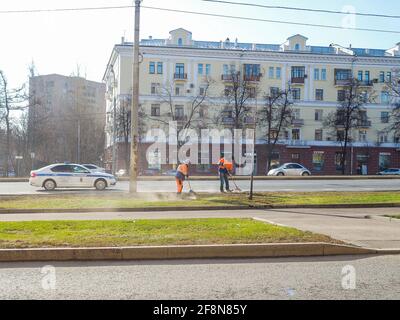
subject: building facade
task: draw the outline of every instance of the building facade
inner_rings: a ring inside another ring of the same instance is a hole
[[[295,118],[291,125],[282,132],[273,156],[273,165],[289,162],[303,163],[314,174],[341,174],[339,155],[342,146],[324,125],[324,119],[337,108],[343,94],[343,81],[353,78],[358,79],[365,92],[372,97],[365,106],[365,116],[359,126],[351,132],[352,137],[349,147],[348,174],[375,174],[380,170],[390,167],[400,167],[400,139],[386,130],[390,124],[393,105],[386,83],[400,71],[400,43],[388,50],[375,49],[347,48],[332,44],[326,47],[309,45],[307,37],[295,34],[282,44],[253,44],[227,40],[218,42],[193,41],[191,32],[184,29],[172,30],[168,39],[141,39],[140,90],[141,118],[144,132],[152,128],[166,128],[161,119],[168,120],[172,110],[186,120],[195,96],[208,89],[204,118],[213,119],[225,107],[224,92],[229,84],[232,69],[253,81],[257,90],[257,96],[248,101],[249,107],[262,108],[265,94],[277,89],[286,90],[290,88]],[[117,169],[127,169],[124,153],[122,137],[117,134],[114,141],[112,109],[131,100],[133,44],[123,41],[113,49],[103,80],[107,87],[107,126],[106,138],[108,151],[117,140],[119,148]],[[266,174],[266,141],[264,124],[259,122],[256,131],[256,174]],[[150,163],[145,156],[145,151],[151,141],[143,139],[141,144],[140,161],[142,169],[166,170],[172,166]],[[203,174],[215,174],[214,166],[195,166],[193,170]],[[169,102],[162,98],[159,91],[168,92]],[[207,127],[215,126],[214,121],[201,124]],[[229,120],[221,126],[229,128]]]
[[[66,161],[80,163],[93,163],[102,164],[104,151],[104,134],[106,110],[105,99],[105,84],[87,80],[81,77],[52,74],[31,77],[29,83],[30,100],[28,130],[30,151],[33,157],[32,161],[35,168],[52,163]]]

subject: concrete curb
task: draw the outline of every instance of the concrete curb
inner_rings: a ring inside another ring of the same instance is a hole
[[[176,259],[205,259],[248,258],[294,257],[317,256],[352,255],[364,255],[377,254],[380,252],[375,249],[369,249],[345,245],[339,245],[327,243],[285,243],[283,244],[258,244],[214,245],[173,246],[120,247],[116,248],[111,247],[103,248],[49,248],[27,249],[6,249],[0,250],[0,262],[46,261],[82,261],[105,260],[153,260]]]
[[[182,211],[228,211],[251,210],[263,210],[296,209],[334,209],[370,208],[395,208],[400,207],[400,203],[376,203],[372,204],[356,204],[314,205],[273,205],[251,206],[241,205],[243,206],[213,206],[203,207],[191,206],[187,207],[183,206],[179,207],[156,207],[134,208],[93,208],[71,209],[0,209],[0,214],[26,214],[33,213],[31,214],[40,213],[90,213],[113,212],[153,212]]]
[[[285,176],[281,177],[275,176],[255,176],[253,180],[319,180],[377,180],[387,180],[400,179],[400,176],[381,176],[377,175],[371,176],[311,176],[305,177],[301,176],[297,177],[291,177]],[[138,178],[138,181],[170,181],[174,180],[174,177],[170,176],[143,176]],[[191,182],[192,181],[219,180],[219,177],[213,175],[209,176],[194,176],[190,177]],[[0,182],[29,182],[29,178],[25,177],[26,178],[0,178]],[[239,181],[242,180],[248,181],[251,178],[248,176],[235,176],[235,180]],[[129,177],[122,177],[117,179],[120,181],[129,181]]]

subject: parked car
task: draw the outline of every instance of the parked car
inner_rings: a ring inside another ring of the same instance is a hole
[[[92,172],[104,172],[102,173],[106,172],[105,168],[103,168],[93,164],[83,164],[81,165],[88,169]]]
[[[118,177],[123,177],[127,175],[127,170],[123,169],[121,169],[119,170],[114,174]]]
[[[155,176],[160,174],[160,170],[156,169],[145,169],[147,170],[143,170],[139,172],[139,175],[142,176]]]
[[[396,168],[390,168],[388,169],[387,169],[378,173],[380,175],[400,175],[400,169]]]
[[[166,171],[162,173],[162,175],[167,176],[175,176],[177,172],[177,170],[173,169]]]
[[[312,174],[311,173],[308,169],[301,165],[296,163],[287,163],[277,168],[273,169],[268,172],[268,176],[309,176]]]
[[[33,187],[44,188],[49,191],[53,191],[57,188],[90,188],[94,187],[98,190],[103,190],[116,184],[116,178],[110,174],[98,172],[92,172],[84,166],[77,164],[62,164],[55,164],[47,166],[37,170],[31,171],[29,182]]]

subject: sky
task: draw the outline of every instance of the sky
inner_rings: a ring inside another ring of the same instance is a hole
[[[7,76],[10,86],[18,87],[28,80],[28,68],[33,60],[38,73],[42,75],[54,73],[69,75],[75,72],[79,66],[80,74],[90,80],[101,81],[114,44],[119,43],[124,35],[127,41],[133,41],[134,9],[105,10],[76,12],[0,14],[0,68]],[[217,41],[238,38],[239,42],[282,44],[289,36],[299,33],[309,37],[308,44],[328,46],[331,42],[346,46],[386,49],[390,48],[400,41],[400,34],[393,34],[357,31],[345,29],[328,29],[228,19],[158,11],[143,8],[141,16],[141,38],[168,38],[170,30],[182,27],[193,32],[193,40],[204,40]],[[351,20],[342,20],[346,16],[340,15],[255,8],[206,2],[199,0],[143,0],[142,5],[148,6],[259,18],[341,26]],[[400,15],[400,0],[342,0],[332,1],[308,0],[273,0],[269,1],[253,0],[231,0],[237,2],[244,2],[271,5],[290,6],[335,10],[352,9],[358,12],[369,12],[383,14]],[[0,0],[0,10],[44,9],[132,5],[134,0]],[[370,28],[394,30],[400,30],[400,19],[357,17],[354,26],[358,28]]]

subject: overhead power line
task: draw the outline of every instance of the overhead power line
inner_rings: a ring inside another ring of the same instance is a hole
[[[372,32],[387,33],[400,34],[400,31],[394,30],[375,29],[367,28],[358,28],[354,27],[344,28],[339,26],[331,25],[314,24],[289,21],[274,20],[266,19],[245,17],[228,15],[207,13],[173,9],[154,7],[142,6],[142,8],[162,11],[182,13],[197,15],[217,17],[243,20],[263,22],[281,24],[293,25],[302,26],[317,27],[333,29],[361,31]]]
[[[267,19],[255,18],[239,16],[228,15],[208,13],[204,12],[199,12],[184,10],[165,8],[146,6],[142,6],[142,8],[152,10],[180,13],[204,16],[208,16],[222,18],[236,19],[241,20],[262,22],[280,24],[314,27],[342,30],[349,30],[371,32],[385,33],[396,34],[400,34],[400,31],[394,30],[377,29],[369,28],[358,28],[354,27],[344,28],[340,26],[333,25],[329,25],[306,23],[298,22]],[[126,9],[130,9],[135,7],[132,5],[127,5],[125,6],[89,7],[75,8],[42,9],[22,10],[6,10],[0,11],[0,14],[9,14],[32,13],[57,12],[86,11],[103,10]]]
[[[250,3],[245,3],[221,0],[201,0],[199,1],[218,3],[225,4],[229,4],[261,8],[286,10],[299,11],[314,12],[319,13],[340,14],[344,15],[353,14],[359,16],[373,17],[386,18],[400,19],[400,15],[392,15],[372,13],[350,12],[339,11],[335,10],[316,9],[308,8],[293,7],[283,6],[279,6],[265,5]]]

